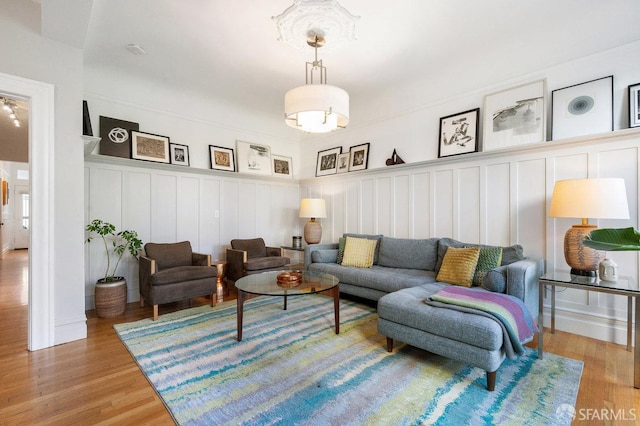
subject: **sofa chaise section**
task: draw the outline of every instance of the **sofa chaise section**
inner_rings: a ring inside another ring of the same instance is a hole
[[[487,375],[487,389],[494,390],[498,369],[505,358],[503,328],[493,319],[472,313],[428,305],[425,301],[439,290],[452,284],[436,281],[447,251],[451,248],[485,247],[491,249],[495,247],[461,242],[450,238],[434,238],[419,240],[390,238],[379,235],[366,235],[361,238],[377,239],[378,243],[374,263],[371,268],[360,268],[340,265],[339,261],[340,243],[310,245],[305,248],[305,267],[310,270],[329,273],[340,278],[340,292],[366,298],[378,302],[378,332],[387,337],[387,350],[392,351],[394,339],[445,357],[463,362],[485,370]],[[523,301],[530,314],[535,317],[538,311],[538,280],[543,270],[543,260],[539,258],[525,257],[520,244],[501,248],[502,257],[500,264],[486,271],[479,291],[490,291],[510,295]]]

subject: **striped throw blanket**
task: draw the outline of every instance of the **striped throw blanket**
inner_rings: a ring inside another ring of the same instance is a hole
[[[425,301],[432,306],[453,309],[476,314],[492,318],[500,324],[503,330],[503,348],[507,357],[511,359],[524,353],[524,343],[530,342],[537,331],[537,327],[531,314],[522,301],[514,296],[477,289],[455,286],[450,286],[440,290]]]

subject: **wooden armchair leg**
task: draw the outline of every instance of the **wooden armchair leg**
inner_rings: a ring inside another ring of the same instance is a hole
[[[216,300],[217,296],[215,293],[211,295],[211,306],[214,307],[216,306]]]
[[[387,337],[386,340],[387,348],[387,352],[393,352],[393,339],[389,337]]]
[[[153,321],[157,321],[158,319],[158,306],[157,304],[153,306]]]

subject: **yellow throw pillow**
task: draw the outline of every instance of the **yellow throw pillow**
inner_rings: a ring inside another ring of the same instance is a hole
[[[371,268],[373,264],[373,261],[377,240],[372,240],[360,238],[348,237],[347,235],[346,239],[344,253],[342,261],[342,266],[352,266],[362,268]]]
[[[437,281],[463,286],[467,287],[471,287],[476,268],[478,261],[480,250],[478,247],[466,248],[459,248],[449,247],[445,253],[441,267],[437,275]]]

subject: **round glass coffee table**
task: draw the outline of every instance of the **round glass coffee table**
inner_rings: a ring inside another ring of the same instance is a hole
[[[238,294],[237,301],[237,340],[242,341],[243,309],[245,301],[258,296],[275,296],[284,298],[284,310],[287,310],[287,297],[292,296],[301,296],[322,293],[332,296],[334,301],[335,333],[339,335],[339,282],[338,278],[330,274],[307,271],[272,271],[242,277],[235,282]]]

